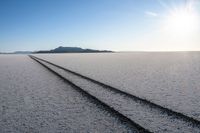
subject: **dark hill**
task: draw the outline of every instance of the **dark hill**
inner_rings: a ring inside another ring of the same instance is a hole
[[[103,50],[99,50],[89,49],[85,49],[78,47],[63,47],[61,46],[52,50],[47,51],[49,50],[47,50],[34,52],[35,53],[91,53],[106,52],[111,52],[113,51]]]

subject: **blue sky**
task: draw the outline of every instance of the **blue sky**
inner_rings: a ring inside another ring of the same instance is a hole
[[[166,1],[162,0],[0,0],[0,51],[8,52],[20,50],[30,50],[51,49],[60,46],[79,46],[84,48],[107,49],[121,51],[154,51],[161,50],[165,51],[172,50],[200,50],[198,33],[200,33],[199,27],[194,27],[196,31],[189,32],[182,30],[186,33],[185,35],[179,34],[180,30],[177,32],[171,30],[165,31],[163,27],[170,24],[164,24],[166,18],[175,19],[172,17],[167,17],[170,11],[180,6],[184,6],[192,1],[180,0],[170,0]],[[195,10],[195,18],[199,16],[199,2],[193,1],[193,7]],[[175,23],[170,21],[171,27],[173,27]],[[173,37],[169,32],[176,33]],[[192,22],[188,22],[189,25],[192,25]],[[192,27],[188,26],[190,30]]]

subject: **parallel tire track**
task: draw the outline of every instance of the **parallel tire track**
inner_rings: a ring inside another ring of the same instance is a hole
[[[126,97],[127,98],[129,98],[129,102],[131,100],[138,102],[136,103],[144,104],[146,108],[150,108],[160,113],[161,113],[165,114],[163,116],[167,117],[169,116],[169,118],[167,120],[171,122],[170,118],[171,119],[175,119],[179,121],[182,120],[185,122],[188,122],[189,125],[199,128],[200,126],[200,122],[197,120],[191,117],[187,116],[183,114],[161,106],[151,102],[145,99],[142,99],[138,97],[123,91],[108,85],[104,84],[100,82],[90,78],[77,73],[62,67],[47,61],[33,56],[30,56],[30,57],[38,62],[49,69],[51,69],[51,68],[44,64],[44,62],[62,70],[77,76],[78,77],[86,80],[92,82],[90,83],[96,84],[102,87],[102,89],[106,89],[110,91],[112,93],[116,93],[110,95],[118,95],[118,97],[123,96],[122,98]],[[116,109],[115,106],[110,105],[112,104],[107,104],[107,105],[121,114],[131,120],[134,121],[134,120],[129,117],[129,115],[125,114],[127,113],[119,110],[121,109]],[[80,90],[81,89],[85,91],[85,89],[79,85]],[[105,100],[100,98],[100,101],[103,101],[103,103],[107,103],[104,101]],[[64,78],[61,74],[58,75],[62,76],[62,78],[66,79],[66,75]],[[57,74],[58,73],[53,70],[50,70]],[[70,82],[73,84],[78,87],[77,85],[76,85],[72,82],[68,80]],[[95,96],[96,99],[99,96]],[[93,96],[96,94],[92,94]],[[168,116],[165,115],[166,113]],[[158,117],[162,116],[163,115],[161,115]],[[86,91],[87,93],[89,92],[87,91]],[[151,131],[156,131],[154,130],[153,130]],[[128,99],[124,99],[126,100]]]
[[[37,60],[41,60],[40,59],[34,56],[29,55],[30,58],[34,60],[47,69],[59,77],[68,84],[70,85],[78,91],[96,103],[96,104],[101,106],[109,112],[110,112],[119,118],[122,122],[127,124],[127,125],[137,129],[139,133],[152,133],[147,129],[146,129],[140,125],[136,123],[127,117],[116,110],[100,100],[96,97],[92,95],[78,86],[61,75],[56,72],[39,61]]]
[[[159,105],[145,99],[143,99],[139,97],[133,95],[121,90],[105,84],[98,81],[85,76],[70,70],[62,67],[58,65],[54,64],[50,62],[34,56],[34,59],[35,58],[37,59],[45,62],[59,68],[76,75],[88,80],[92,82],[107,88],[108,89],[112,90],[110,91],[114,91],[120,93],[121,93],[136,100],[138,100],[147,104],[151,105],[153,107],[161,109],[169,115],[173,115],[174,114],[178,117],[183,119],[187,121],[189,121],[196,125],[200,125],[200,121],[197,120],[189,116],[183,114],[179,112],[174,111],[170,109]],[[29,56],[32,57],[33,57],[33,56]]]

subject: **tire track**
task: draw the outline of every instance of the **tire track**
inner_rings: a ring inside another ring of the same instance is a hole
[[[144,128],[127,117],[116,110],[100,100],[96,97],[92,95],[75,84],[61,75],[55,71],[38,60],[36,57],[32,56],[29,55],[29,57],[37,62],[50,71],[59,77],[68,84],[70,85],[79,92],[90,99],[90,100],[94,102],[100,106],[101,106],[106,110],[109,112],[110,112],[114,115],[119,118],[119,120],[123,123],[127,124],[127,126],[129,126],[134,129],[135,128],[137,129],[139,133],[151,133],[150,131]]]
[[[145,99],[142,99],[138,97],[122,91],[116,88],[107,85],[77,73],[61,67],[45,60],[36,57],[30,56],[32,58],[39,62],[56,73],[60,75],[64,78],[69,80],[74,84],[75,84],[81,88],[85,91],[102,101],[112,108],[125,116],[131,120],[154,132],[200,132],[200,122],[197,120],[193,118],[187,116],[181,113],[173,111],[169,109],[153,103]]]

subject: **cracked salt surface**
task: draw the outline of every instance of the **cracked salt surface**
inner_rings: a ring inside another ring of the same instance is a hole
[[[26,56],[14,55],[1,55],[0,58],[0,127],[0,132],[4,133],[7,132],[13,132],[17,133],[28,132],[48,132],[52,133],[59,132],[133,132],[137,130],[129,125],[124,124],[116,117],[111,114],[107,111],[97,105],[70,86],[65,83],[59,78]]]
[[[200,75],[200,52],[154,52],[134,52],[132,53],[102,53],[94,54],[96,53],[84,54],[52,54],[34,55],[36,56],[62,66],[68,69],[75,71],[91,78],[110,85],[135,95],[149,100],[155,103],[166,107],[176,111],[181,112],[196,119],[200,120],[200,81],[199,83]]]
[[[75,75],[65,71],[61,69],[42,61],[39,61],[42,63],[69,80],[96,97],[107,104],[126,116],[137,123],[153,132],[162,133],[166,132],[167,133],[187,133],[191,132],[192,133],[196,133],[200,132],[200,127],[198,126],[192,126],[192,122],[185,121],[179,118],[175,115],[169,115],[159,109],[151,107],[151,106],[140,102],[137,100],[131,98],[119,93],[113,92],[99,85],[94,83]]]

